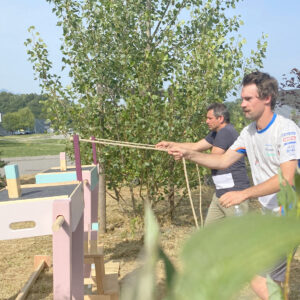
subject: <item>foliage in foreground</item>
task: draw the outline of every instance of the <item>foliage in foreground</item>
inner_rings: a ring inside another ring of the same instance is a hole
[[[237,296],[242,287],[256,274],[271,267],[275,262],[291,253],[300,243],[300,228],[299,223],[300,205],[300,174],[296,174],[296,189],[292,188],[288,185],[283,185],[279,194],[279,202],[287,211],[284,217],[280,217],[272,215],[264,215],[250,214],[242,217],[228,218],[221,222],[196,231],[184,244],[180,257],[180,271],[177,271],[161,248],[159,238],[159,227],[149,206],[146,211],[145,228],[144,264],[139,271],[139,273],[123,291],[121,300],[136,300],[140,299],[149,300],[157,299],[155,274],[157,262],[161,259],[165,262],[167,288],[165,300],[199,300],[232,299]],[[269,278],[268,283],[270,300],[276,300],[283,299],[279,287]],[[284,294],[287,300],[287,287]]]

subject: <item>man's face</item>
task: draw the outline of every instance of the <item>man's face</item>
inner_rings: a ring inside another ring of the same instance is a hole
[[[217,131],[222,123],[222,117],[215,117],[213,110],[209,110],[207,113],[206,120],[206,124],[208,125],[209,129],[213,131]]]
[[[242,100],[241,106],[245,115],[246,118],[252,120],[258,120],[263,113],[264,112],[266,99],[261,99],[259,98],[257,86],[254,84],[249,84],[251,85],[247,85],[242,88],[241,96]]]

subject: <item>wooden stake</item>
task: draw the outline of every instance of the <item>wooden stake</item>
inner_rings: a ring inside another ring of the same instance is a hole
[[[66,171],[67,169],[66,157],[66,153],[64,152],[60,152],[60,171]]]
[[[16,198],[20,198],[21,196],[21,188],[19,174],[18,165],[14,164],[15,165],[11,165],[5,166],[5,172],[7,184],[8,195],[10,199]]]
[[[26,299],[27,295],[28,295],[29,291],[37,279],[42,270],[47,266],[46,260],[41,260],[41,261],[35,270],[31,275],[29,279],[20,292],[16,298],[16,300],[21,300]]]

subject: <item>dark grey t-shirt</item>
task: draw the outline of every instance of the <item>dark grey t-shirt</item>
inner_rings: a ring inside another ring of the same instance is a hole
[[[216,196],[220,197],[224,194],[230,191],[242,190],[249,187],[249,178],[248,178],[244,160],[244,158],[242,158],[228,168],[221,170],[212,169],[212,177],[215,184],[216,190]],[[207,142],[216,147],[226,150],[232,145],[239,135],[232,124],[228,124],[217,132],[213,131],[208,134],[205,138]]]

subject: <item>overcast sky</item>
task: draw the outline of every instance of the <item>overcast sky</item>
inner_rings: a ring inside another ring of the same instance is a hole
[[[14,93],[40,93],[40,88],[38,84],[34,79],[31,63],[27,61],[27,56],[24,42],[29,36],[27,29],[29,26],[34,25],[48,46],[51,61],[58,62],[55,66],[57,71],[59,68],[60,54],[59,52],[61,31],[56,26],[56,16],[52,13],[50,5],[44,0],[0,0],[0,39],[1,43],[0,52],[0,90],[5,89]],[[300,68],[300,41],[299,36],[300,20],[299,16],[300,6],[300,0],[245,0],[237,5],[236,13],[242,15],[242,19],[245,23],[240,32],[242,36],[246,38],[247,44],[245,49],[246,53],[251,49],[255,48],[257,39],[264,33],[269,34],[268,43],[267,56],[264,62],[264,70],[274,76],[280,81],[283,73],[287,73],[294,67]]]

